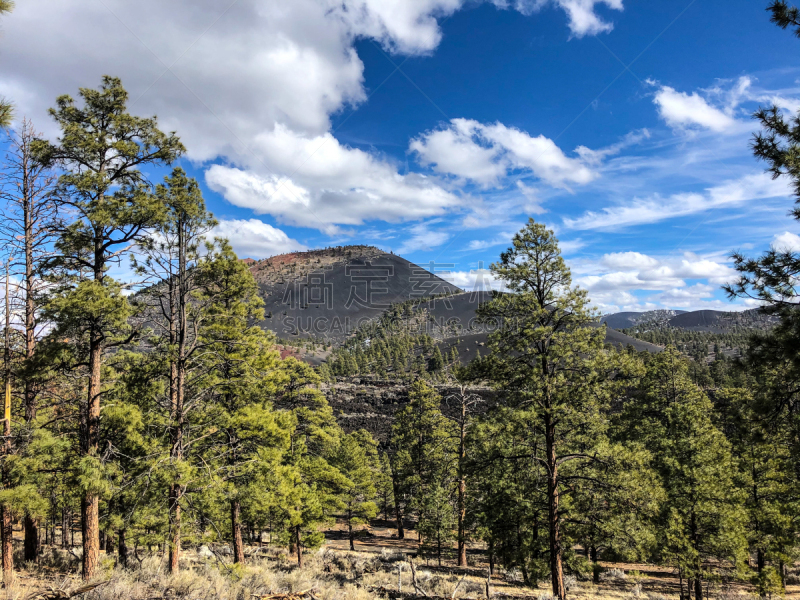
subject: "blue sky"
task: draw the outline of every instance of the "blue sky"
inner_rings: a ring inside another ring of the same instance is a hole
[[[131,95],[131,112],[158,115],[164,127],[176,129],[189,150],[180,163],[203,184],[208,204],[240,255],[259,258],[292,250],[355,243],[373,244],[421,264],[434,263],[458,284],[471,288],[481,265],[488,266],[530,216],[556,229],[575,279],[603,312],[657,308],[733,308],[718,288],[733,276],[727,256],[735,249],[757,254],[772,245],[800,249],[799,227],[786,215],[793,202],[785,182],[770,180],[747,148],[756,123],[749,117],[758,105],[775,102],[789,112],[800,108],[799,40],[770,24],[763,1],[507,0],[344,0],[153,2],[50,3],[28,0],[4,20],[0,49],[0,90],[48,136],[57,135],[45,112],[58,94],[97,85],[102,74],[120,75]]]

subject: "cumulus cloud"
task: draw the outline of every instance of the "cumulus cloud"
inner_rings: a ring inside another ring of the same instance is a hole
[[[622,252],[620,253],[612,253],[604,255],[601,260],[601,264],[606,267],[613,269],[625,269],[652,268],[658,264],[657,260],[649,256],[636,252]]]
[[[446,209],[459,207],[460,201],[458,197],[436,185],[430,185],[426,178],[415,174],[401,175],[388,171],[387,166],[379,162],[371,162],[374,172],[364,172],[361,179],[355,173],[355,181],[342,172],[334,174],[340,185],[332,188],[317,187],[312,180],[308,187],[299,186],[289,179],[270,175],[262,175],[237,168],[215,165],[207,170],[205,178],[210,188],[218,192],[234,205],[252,210],[258,214],[272,214],[281,222],[318,229],[331,235],[341,232],[338,225],[358,225],[372,219],[394,222],[419,219],[443,214]],[[355,154],[361,151],[346,151]]]
[[[564,222],[567,227],[579,230],[614,230],[636,225],[655,223],[666,219],[685,216],[715,209],[739,205],[754,200],[788,196],[792,193],[785,180],[774,180],[766,174],[760,173],[742,177],[705,190],[703,193],[681,193],[664,198],[659,196],[643,199],[638,198],[627,204],[604,208],[599,211],[589,211],[575,219],[566,218]]]
[[[777,251],[790,252],[800,252],[800,236],[787,231],[780,234],[776,234],[773,239],[771,245],[772,248]]]
[[[284,221],[317,227],[315,213],[325,220],[330,213],[338,216],[332,222],[360,223],[363,219],[420,219],[457,206],[457,199],[430,178],[411,174],[400,177],[396,164],[380,156],[343,146],[330,132],[332,114],[365,101],[364,66],[355,49],[356,40],[366,37],[376,40],[391,52],[413,55],[430,54],[442,40],[439,20],[462,8],[467,0],[299,0],[290,2],[243,0],[225,6],[210,0],[161,2],[150,0],[135,3],[113,0],[91,3],[53,3],[42,0],[29,0],[17,6],[0,43],[0,50],[13,48],[14,61],[6,62],[0,80],[0,94],[14,98],[20,114],[28,115],[49,136],[58,133],[45,111],[61,93],[77,94],[77,85],[96,86],[105,72],[120,76],[130,93],[130,110],[139,114],[158,114],[163,129],[177,131],[187,147],[189,158],[200,162],[222,158],[230,167],[218,167],[209,174],[224,194],[232,189],[231,202],[242,204],[242,187],[260,190],[260,206]],[[597,32],[578,13],[593,13],[596,2],[581,0],[557,0],[554,4],[567,11],[575,35]],[[518,0],[506,6],[527,13],[544,3]],[[238,167],[223,178],[220,169]],[[620,0],[603,0],[613,8]],[[583,4],[578,12],[571,4]]]
[[[622,0],[491,0],[496,6],[504,8],[512,7],[524,14],[529,14],[549,4],[560,7],[567,13],[569,20],[569,27],[573,36],[580,38],[586,35],[594,35],[608,32],[613,29],[613,24],[603,20],[596,12],[596,6],[601,4],[613,10],[623,10]]]
[[[436,172],[475,182],[487,187],[500,185],[502,176],[514,171],[527,172],[555,187],[565,188],[570,184],[586,184],[597,176],[580,158],[570,158],[550,139],[542,135],[534,137],[526,132],[500,123],[484,124],[472,119],[456,118],[443,128],[427,132],[411,141],[410,150],[417,154],[420,163],[433,168]]]
[[[609,22],[602,20],[595,11],[596,4],[604,4],[609,8],[615,10],[623,10],[622,0],[556,0],[556,4],[562,8],[567,12],[570,22],[570,28],[573,34],[577,37],[582,37],[586,35],[595,35],[601,33],[608,32],[613,29],[613,25]]]
[[[437,273],[440,277],[466,291],[489,291],[491,290],[502,291],[506,289],[503,281],[496,278],[489,269],[481,267],[476,269],[472,269],[468,271],[451,271],[444,273]]]
[[[659,115],[672,127],[681,128],[696,126],[718,132],[722,132],[732,129],[736,123],[735,119],[722,110],[713,106],[695,91],[690,94],[679,92],[668,86],[662,86],[654,97],[654,101],[658,108]]]
[[[289,237],[285,232],[257,219],[250,219],[246,220],[221,220],[218,225],[212,230],[211,235],[215,237],[222,237],[229,240],[233,248],[240,257],[247,257],[259,259],[289,252],[307,250],[304,245]]]
[[[588,291],[593,303],[605,311],[632,310],[650,310],[654,308],[720,308],[722,303],[710,305],[708,300],[721,285],[735,279],[737,274],[734,269],[717,258],[687,253],[680,257],[670,256],[660,257],[647,255],[639,252],[606,253],[598,260],[580,264],[581,271],[588,274],[576,278],[575,283]],[[642,300],[637,294],[646,293],[646,299]]]

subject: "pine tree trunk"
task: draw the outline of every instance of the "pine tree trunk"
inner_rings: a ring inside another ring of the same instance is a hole
[[[350,551],[355,551],[354,540],[354,534],[352,524],[349,520],[348,524],[349,532],[349,541]]]
[[[181,489],[179,485],[173,483],[170,488],[169,497],[169,521],[171,537],[169,544],[169,550],[168,567],[170,573],[175,574],[179,572],[179,564],[181,549],[181,512],[180,501]]]
[[[398,539],[405,539],[405,533],[403,523],[402,512],[400,508],[400,502],[398,498],[398,488],[396,480],[396,476],[394,471],[392,468],[392,479],[394,503],[395,507],[396,526],[398,534]]]
[[[301,539],[301,528],[299,524],[295,528],[295,544],[297,556],[298,565],[299,569],[303,567],[303,559]]]
[[[561,542],[559,504],[559,491],[558,468],[555,444],[555,429],[550,415],[545,415],[545,429],[548,475],[548,506],[549,528],[550,562],[552,589],[553,597],[561,600],[565,600],[566,596],[563,578],[562,551]]]
[[[703,596],[702,589],[702,562],[700,558],[699,547],[700,549],[699,535],[696,520],[696,514],[693,507],[690,522],[691,538],[693,546],[698,551],[697,576],[694,580],[695,600],[702,600]]]
[[[23,553],[25,561],[37,562],[38,558],[39,532],[38,523],[28,515],[25,515],[24,520],[24,551]]]
[[[2,557],[3,581],[6,588],[8,590],[13,581],[13,532],[11,511],[4,507],[0,511],[0,545],[2,545]]]
[[[61,544],[64,549],[69,548],[69,540],[68,535],[70,527],[69,520],[69,512],[65,506],[62,510],[62,523],[61,527],[62,531]]]
[[[119,564],[124,568],[128,567],[129,560],[129,556],[128,547],[126,541],[126,530],[121,528],[118,532],[118,552]]]
[[[589,550],[590,558],[592,564],[593,578],[593,583],[598,584],[600,583],[600,567],[598,563],[598,559],[597,550],[596,546],[592,545]]]
[[[231,501],[231,513],[232,531],[233,545],[234,563],[244,563],[244,555],[242,535],[242,529],[240,515],[240,501],[237,499]]]
[[[34,295],[35,297],[33,248],[35,234],[33,228],[34,199],[32,195],[29,154],[26,150],[23,158],[23,192],[22,197],[23,219],[23,237],[25,260],[25,350],[26,361],[32,359],[35,349],[35,314]],[[39,537],[37,521],[26,515],[24,522],[24,561],[38,561],[38,553]],[[24,398],[25,420],[28,425],[36,418],[36,395],[33,383],[30,379],[26,379],[24,387]],[[26,149],[31,146],[25,145]]]
[[[757,572],[759,576],[759,580],[761,581],[760,575],[761,576],[765,566],[765,558],[763,550],[759,549],[756,554],[757,562]],[[764,591],[760,589],[759,591],[762,597],[764,597]]]
[[[90,493],[85,495],[82,505],[83,537],[82,535],[83,552],[82,579],[88,580],[94,577],[99,560],[99,497],[95,494]]]
[[[465,438],[466,428],[466,403],[462,401],[461,411],[460,434],[459,463],[458,500],[458,528],[457,541],[458,547],[457,566],[462,567],[467,567],[466,542],[466,504],[465,500],[466,488],[466,484],[464,471],[466,452]]]
[[[174,467],[183,459],[183,393],[182,363],[183,347],[179,340],[183,341],[180,333],[181,323],[180,314],[182,305],[180,301],[182,289],[182,278],[184,274],[181,269],[183,261],[180,261],[177,283],[174,279],[169,282],[169,326],[170,344],[172,348],[178,342],[177,357],[172,357],[170,361],[170,419],[171,423],[170,434],[171,439],[170,458]],[[168,568],[170,573],[174,574],[179,572],[180,566],[181,540],[181,510],[180,503],[182,490],[179,482],[173,481],[170,486],[169,493],[169,517],[171,540],[170,538]],[[179,257],[183,249],[179,241]]]

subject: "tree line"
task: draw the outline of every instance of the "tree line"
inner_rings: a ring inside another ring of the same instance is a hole
[[[467,564],[466,543],[481,541],[491,565],[517,570],[528,586],[550,580],[553,597],[566,598],[568,577],[600,577],[599,560],[652,562],[674,568],[680,578],[682,595],[703,600],[710,582],[750,580],[762,595],[784,590],[787,571],[798,555],[797,418],[790,412],[781,413],[771,399],[781,378],[761,379],[761,368],[742,363],[734,385],[706,387],[692,379],[691,361],[672,346],[656,354],[608,347],[585,292],[573,286],[552,231],[531,220],[492,269],[514,292],[497,295],[479,309],[479,319],[503,322],[503,326],[489,336],[488,355],[456,370],[456,392],[443,399],[422,379],[412,384],[409,405],[397,416],[390,451],[399,537],[407,515],[414,515],[423,551],[437,560],[454,555],[459,564]],[[471,382],[490,383],[497,393],[489,406],[467,386]]]
[[[83,578],[97,575],[103,550],[125,566],[145,548],[163,547],[170,572],[178,572],[182,547],[223,540],[231,545],[234,563],[245,561],[244,542],[264,539],[289,547],[301,564],[304,550],[321,544],[320,526],[342,512],[351,528],[376,513],[375,486],[383,472],[375,441],[364,431],[344,433],[319,388],[320,377],[310,366],[292,359],[281,360],[273,337],[255,325],[264,315],[256,281],[225,240],[212,237],[216,221],[206,208],[198,183],[174,164],[185,150],[176,134],[160,131],[156,118],[139,118],[126,111],[127,94],[117,78],[104,77],[99,89],[80,89],[81,103],[62,95],[50,113],[62,131],[54,144],[41,138],[27,119],[11,134],[0,183],[5,204],[1,231],[6,258],[4,352],[5,407],[0,496],[3,572],[6,583],[13,577],[13,522],[24,523],[24,560],[37,561],[43,541],[55,544],[57,527],[64,547],[73,547],[75,515],[80,524],[79,544]],[[149,172],[173,165],[161,183],[149,180]]]

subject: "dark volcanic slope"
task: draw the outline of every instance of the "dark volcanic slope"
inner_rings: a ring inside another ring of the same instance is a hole
[[[490,298],[490,292],[466,292],[455,296],[434,299],[418,307],[427,309],[433,318],[431,336],[445,338],[439,345],[444,350],[448,351],[455,345],[458,349],[460,358],[464,364],[475,358],[479,352],[485,354],[485,346],[488,335],[492,330],[491,325],[480,325],[475,322],[476,311],[479,305]],[[637,351],[660,352],[662,347],[636,339],[607,327],[606,342],[622,347],[633,346]]]
[[[681,314],[674,317],[668,321],[671,326],[689,330],[704,331],[708,331],[720,328],[720,320],[727,317],[729,313],[721,311],[704,310],[694,311]]]
[[[674,317],[686,313],[686,311],[678,310],[655,310],[644,312],[623,312],[605,315],[599,320],[616,330],[632,327],[643,322],[654,323],[658,323],[665,322]]]
[[[392,305],[414,298],[429,297],[444,294],[461,293],[460,289],[422,268],[396,255],[386,253],[376,248],[364,246],[352,246],[278,256],[251,264],[251,269],[259,285],[265,304],[266,319],[259,325],[283,338],[310,337],[340,343],[362,323],[376,318]]]
[[[606,323],[610,327],[614,329],[624,329],[635,325],[642,313],[636,312],[621,312],[613,314],[606,315],[601,318],[601,322]]]
[[[735,312],[707,310],[691,311],[673,311],[661,310],[638,313],[634,312],[624,312],[606,315],[600,320],[615,329],[622,329],[640,326],[646,330],[672,328],[689,331],[713,333],[725,333],[745,329],[767,329],[775,325],[775,318],[765,314],[756,308],[748,311]]]

